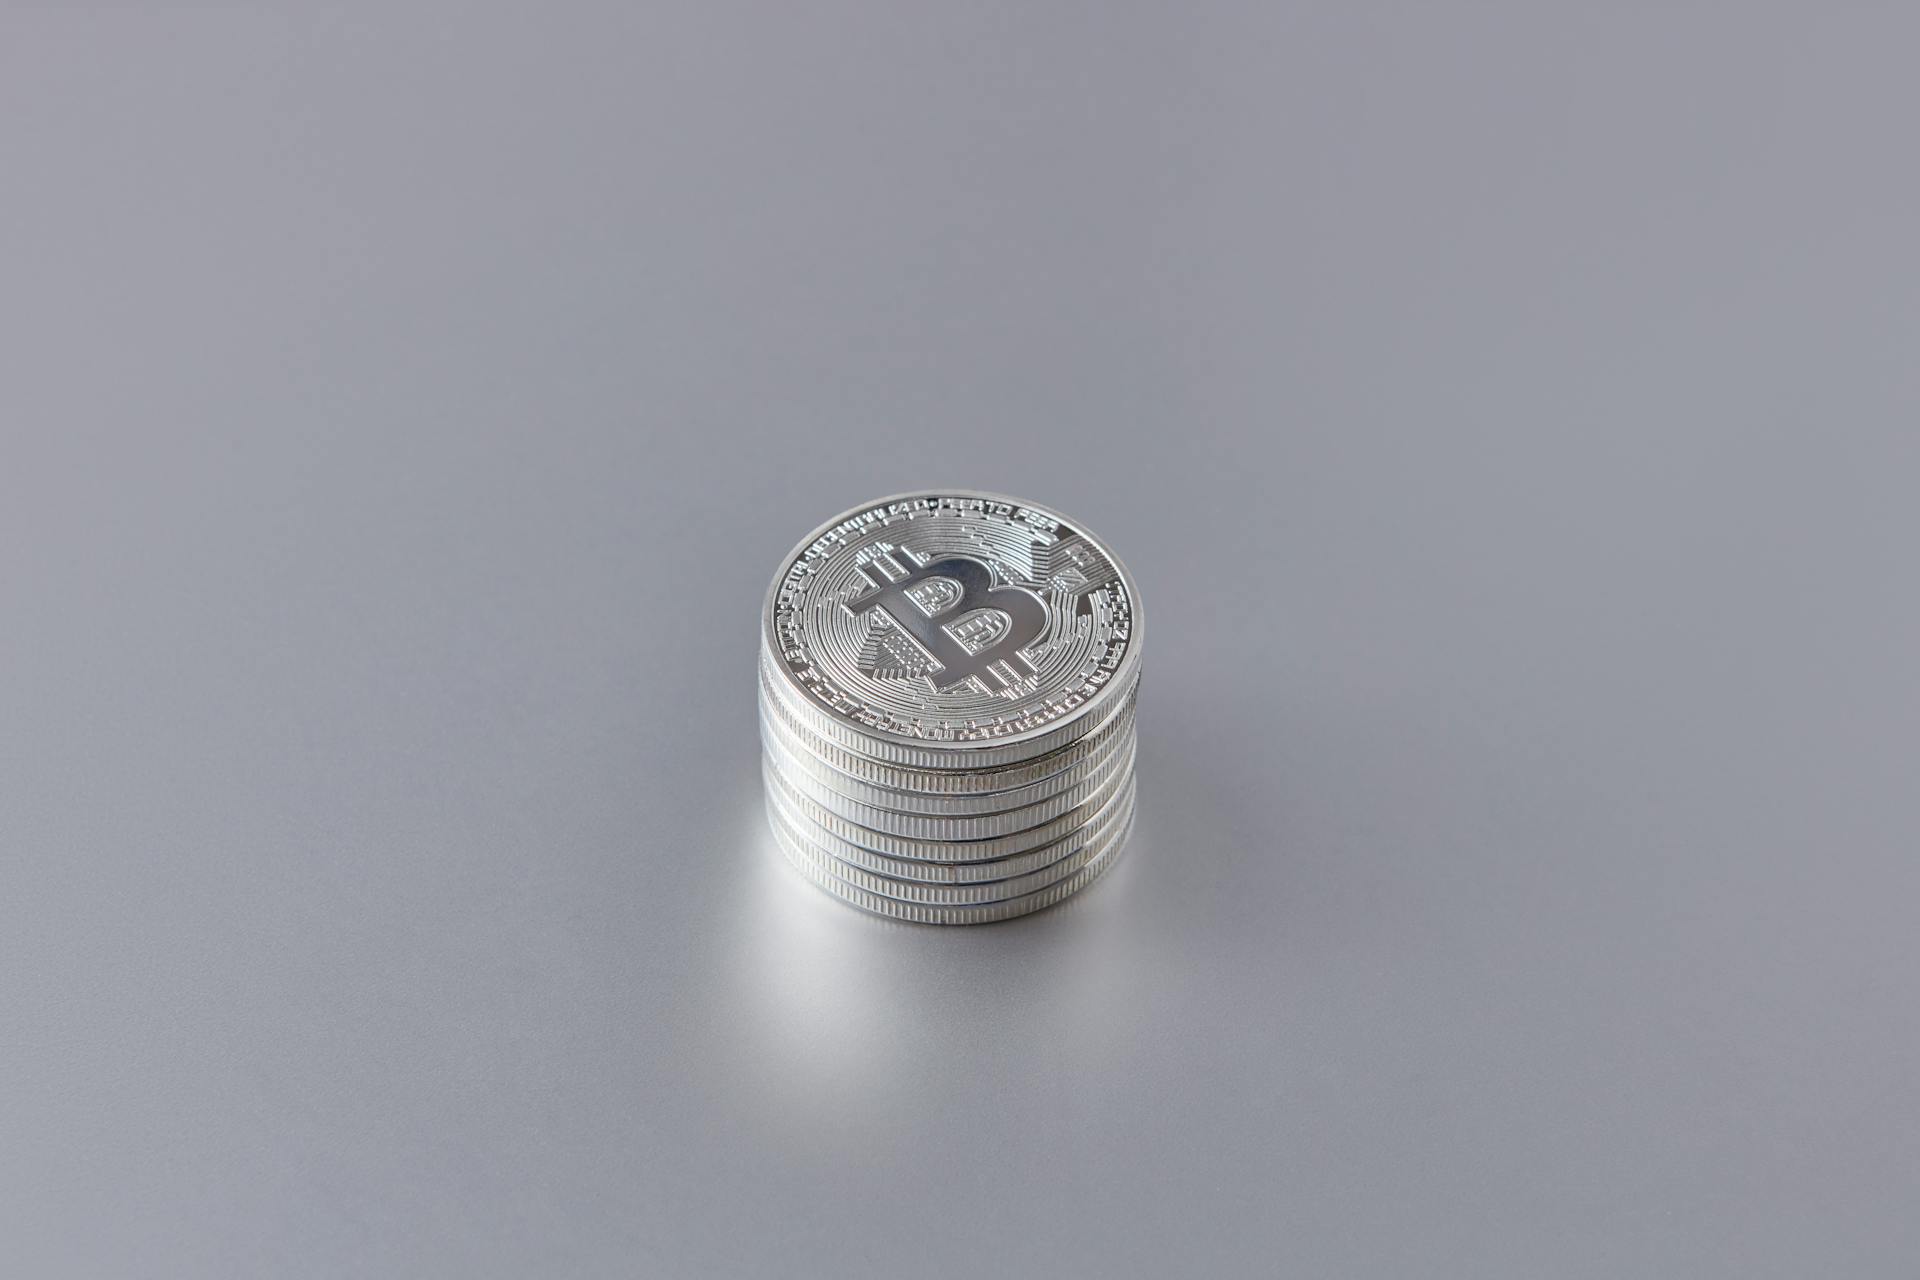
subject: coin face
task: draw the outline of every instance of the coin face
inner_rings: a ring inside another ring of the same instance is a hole
[[[1070,738],[1072,725],[1096,722],[1130,691],[1139,660],[1140,622],[1133,583],[1115,555],[1091,534],[1043,507],[1000,496],[963,491],[938,491],[898,496],[849,511],[809,535],[784,561],[764,608],[764,640],[775,674],[796,703],[826,726],[839,725],[871,739],[958,749]]]

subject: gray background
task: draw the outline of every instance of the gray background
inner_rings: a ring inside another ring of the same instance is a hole
[[[1902,6],[766,5],[655,8],[9,7],[0,21],[0,432],[0,1240],[17,1275],[1913,1276],[1920,1267],[1920,595],[1916,591],[1920,272],[1913,11]],[[757,814],[754,615],[779,556],[818,520],[877,494],[944,483],[1014,492],[1079,515],[1129,558],[1150,611],[1140,830],[1124,867],[1064,911],[972,932],[890,926],[832,904],[776,863]]]

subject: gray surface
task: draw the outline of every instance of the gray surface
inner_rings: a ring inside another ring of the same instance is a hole
[[[1920,722],[1915,21],[1826,6],[1136,10],[1035,5],[764,6],[504,14],[13,8],[0,21],[0,589],[0,1240],[16,1275],[691,1275],[1912,1276],[1920,1253]],[[1129,558],[1153,616],[1141,726],[1142,826],[1128,864],[1065,911],[977,932],[890,927],[829,902],[776,864],[757,815],[753,611],[790,540],[850,502],[928,483],[1004,489],[1078,512]]]

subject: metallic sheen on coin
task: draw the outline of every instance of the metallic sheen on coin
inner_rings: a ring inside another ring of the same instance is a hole
[[[1003,919],[1052,905],[1091,881],[1118,857],[1133,823],[1135,709],[1141,650],[1140,609],[1132,579],[1113,552],[1084,528],[1045,508],[991,494],[954,490],[901,495],[853,509],[814,530],[781,563],[763,609],[759,690],[770,825],[785,856],[815,885],[872,913],[930,923],[974,923]]]

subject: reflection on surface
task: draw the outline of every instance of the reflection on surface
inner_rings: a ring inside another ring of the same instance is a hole
[[[971,1095],[988,1106],[996,1089],[1036,1087],[1029,1077],[1037,1060],[1069,1071],[1079,1061],[1110,1061],[1131,1026],[1128,992],[1146,941],[1125,928],[1134,867],[1149,851],[1151,823],[1139,822],[1124,860],[1088,889],[1054,908],[1003,923],[962,927],[915,925],[872,916],[830,898],[787,867],[773,843],[757,798],[738,807],[743,850],[737,909],[728,915],[738,933],[719,953],[735,958],[726,1000],[741,1044],[742,1083],[785,1124],[838,1126],[883,1118],[894,1108],[926,1105],[931,1090],[948,1102]]]

